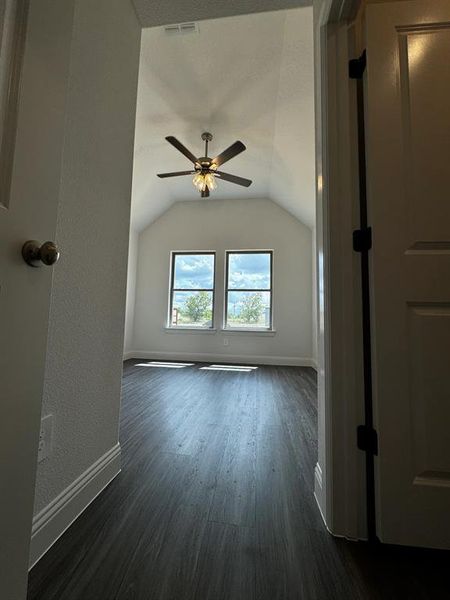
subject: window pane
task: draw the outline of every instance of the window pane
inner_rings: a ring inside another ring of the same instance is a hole
[[[231,289],[270,289],[270,270],[271,266],[270,253],[229,253],[229,260],[228,287]]]
[[[270,292],[236,292],[230,291],[228,294],[227,319],[227,327],[243,327],[248,328],[252,327],[263,328],[271,328],[270,311]]]
[[[191,255],[175,254],[175,270],[173,284],[174,289],[213,289],[214,285],[214,255],[208,254]]]
[[[173,300],[171,320],[171,326],[183,326],[211,328],[212,324],[213,293],[204,291],[198,292],[173,292]]]

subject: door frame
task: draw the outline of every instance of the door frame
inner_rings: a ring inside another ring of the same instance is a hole
[[[334,535],[354,539],[367,539],[364,454],[356,447],[356,428],[364,419],[362,346],[361,285],[359,256],[352,250],[352,231],[358,227],[358,174],[356,100],[355,83],[348,79],[348,60],[358,55],[359,12],[366,0],[311,0],[314,16],[315,109],[316,131],[316,235],[317,309],[318,435],[319,455],[315,470],[315,496],[327,529]],[[172,23],[182,22],[181,8],[175,1],[170,15]],[[279,0],[276,9],[292,8],[292,3]],[[214,18],[213,14],[202,14],[200,18]],[[254,6],[250,13],[257,13],[261,10]],[[305,6],[299,0],[298,7]]]
[[[316,467],[315,494],[327,528],[333,534],[356,539],[365,537],[365,513],[363,454],[356,450],[356,429],[362,409],[360,390],[363,381],[354,373],[359,371],[358,358],[359,331],[358,320],[358,303],[355,286],[359,276],[359,264],[351,249],[351,231],[354,227],[354,203],[356,199],[356,159],[353,141],[356,133],[351,119],[352,87],[346,75],[348,60],[352,51],[352,36],[348,23],[355,15],[360,2],[356,0],[313,0],[316,62],[316,136],[317,196],[316,259],[318,278],[318,331],[319,343],[318,370],[319,392],[319,459]]]
[[[348,77],[348,60],[358,55],[358,42],[360,9],[367,0],[312,0],[314,19],[315,105],[316,137],[316,243],[317,302],[318,442],[319,450],[315,473],[315,496],[327,529],[334,535],[354,539],[367,539],[366,516],[365,469],[364,454],[356,447],[356,428],[364,419],[362,349],[360,258],[352,249],[352,231],[358,228],[359,211],[356,103],[356,85]],[[175,2],[170,16],[172,24],[182,20],[181,10]],[[260,12],[255,5],[252,13]]]
[[[312,0],[314,19],[316,158],[316,241],[317,305],[318,439],[319,453],[315,471],[315,496],[327,529],[334,535],[354,539],[367,539],[364,453],[356,448],[356,428],[364,419],[363,386],[361,292],[359,256],[352,250],[352,231],[358,227],[359,212],[356,101],[356,85],[348,77],[348,60],[358,55],[358,42],[360,9],[367,0]],[[170,17],[173,24],[182,21],[181,8],[174,4]],[[251,13],[261,12],[255,6]]]
[[[327,528],[333,535],[353,539],[367,539],[364,453],[356,448],[356,427],[364,422],[362,346],[361,287],[359,256],[352,249],[352,231],[359,228],[356,92],[356,83],[348,78],[348,61],[360,54],[360,24],[362,0],[314,0],[316,144],[316,232],[318,347],[318,460],[315,471],[315,496]]]

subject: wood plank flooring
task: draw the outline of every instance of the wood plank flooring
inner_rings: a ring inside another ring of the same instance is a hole
[[[380,546],[375,548],[334,538],[325,530],[313,497],[313,471],[316,460],[316,378],[313,369],[290,367],[261,367],[250,373],[199,370],[199,364],[181,369],[138,367],[133,359],[124,365],[121,435],[123,470],[30,572],[28,600],[319,600],[388,599],[397,600],[448,598],[448,553]]]

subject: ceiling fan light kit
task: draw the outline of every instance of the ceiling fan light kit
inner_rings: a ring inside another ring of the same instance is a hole
[[[212,160],[208,155],[208,144],[213,138],[212,134],[208,132],[204,132],[201,137],[205,144],[205,156],[197,158],[178,140],[172,136],[168,136],[164,138],[194,164],[194,170],[159,174],[158,177],[163,178],[174,177],[188,175],[194,175],[193,180],[193,184],[200,193],[202,197],[209,197],[211,190],[215,190],[217,186],[216,178],[222,179],[229,182],[246,187],[250,186],[253,181],[240,177],[219,171],[218,167],[242,152],[246,149],[245,145],[241,142],[237,141]]]
[[[198,171],[194,176],[193,181],[194,186],[196,187],[199,192],[206,191],[206,189],[213,190],[217,189],[217,185],[214,174],[210,173],[205,174],[205,175]]]

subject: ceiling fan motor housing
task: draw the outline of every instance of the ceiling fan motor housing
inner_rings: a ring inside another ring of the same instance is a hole
[[[195,165],[195,170],[198,171],[204,171],[215,170],[217,167],[213,164],[212,163],[210,158],[208,157],[200,157]]]

